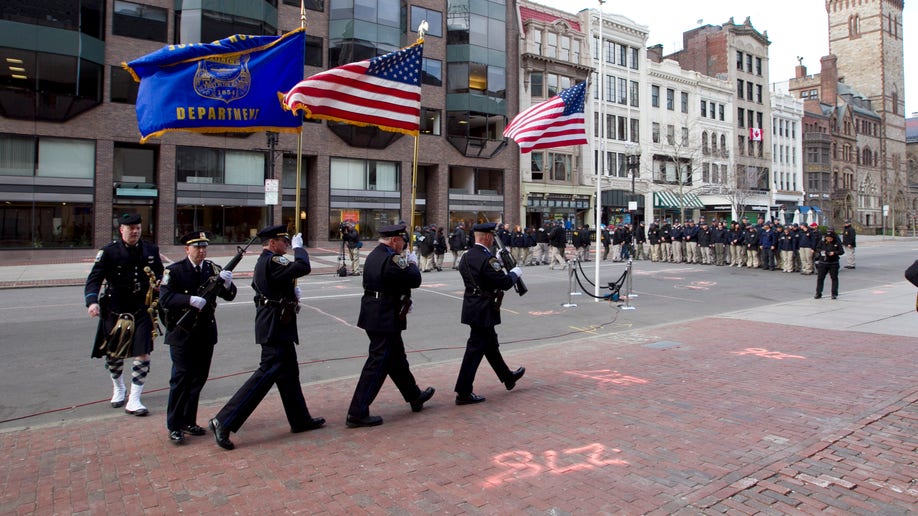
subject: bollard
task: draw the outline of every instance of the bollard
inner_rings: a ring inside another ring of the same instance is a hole
[[[573,291],[573,286],[574,268],[575,260],[568,260],[567,263],[569,280],[568,297],[568,302],[561,305],[563,307],[569,308],[570,307],[577,307],[577,304],[573,303],[570,296],[577,295],[581,295],[580,291],[575,293]]]
[[[627,291],[624,306],[620,306],[622,310],[633,310],[637,307],[631,306],[630,301],[632,294],[632,260],[633,259],[629,258],[626,265],[627,269],[626,283]]]

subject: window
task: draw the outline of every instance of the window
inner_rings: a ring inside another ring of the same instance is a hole
[[[2,49],[7,56],[0,74],[0,117],[33,121],[37,120],[61,122],[72,118],[99,105],[103,96],[103,65],[75,56],[16,49],[11,52],[7,49]]]
[[[652,142],[655,143],[660,143],[660,124],[657,122],[652,122]]]
[[[707,115],[707,103],[705,100],[701,100],[700,103],[700,113],[701,117],[706,117]]]
[[[756,86],[756,102],[760,104],[764,103],[763,102],[763,89],[762,85],[758,84]]]
[[[546,39],[547,41],[545,49],[545,56],[553,59],[557,57],[558,53],[558,35],[553,32],[548,32],[546,35]]]
[[[0,205],[0,229],[2,233],[0,240],[0,248],[91,248],[93,238],[93,205],[89,203],[25,201],[6,201]]]
[[[617,123],[618,135],[618,139],[624,141],[628,139],[627,132],[627,126],[628,118],[622,116],[617,117],[618,125]]]
[[[667,125],[667,144],[671,145],[675,145],[675,126],[673,125]]]
[[[420,115],[420,126],[419,131],[423,134],[429,134],[439,136],[441,133],[441,111],[437,109],[427,108],[422,107]]]
[[[570,61],[570,52],[571,40],[569,36],[560,36],[559,41],[559,52],[558,59],[564,61]]]
[[[746,100],[752,102],[754,98],[753,95],[754,84],[750,81],[747,81],[746,84],[747,95],[746,96]]]
[[[421,75],[421,82],[428,85],[440,87],[443,81],[442,62],[441,60],[429,58],[422,58]]]
[[[111,74],[110,93],[110,102],[119,103],[136,104],[139,83],[135,82],[130,73],[119,66],[112,66],[110,69]]]
[[[606,75],[606,84],[605,101],[610,102],[615,102],[616,92],[616,78]]]
[[[542,32],[539,30],[532,30],[531,34],[534,50],[537,55],[542,55],[543,48],[542,41]]]
[[[744,82],[742,79],[738,79],[737,82],[737,97],[740,99],[744,99],[744,95],[745,91]]]
[[[607,114],[606,117],[606,123],[605,127],[606,131],[606,139],[616,139],[616,119],[615,115]]]
[[[598,111],[594,111],[593,132],[594,137],[598,138],[600,134],[600,115]]]
[[[233,151],[209,148],[176,146],[176,178],[177,182],[216,184],[245,185],[255,186],[263,184],[265,177],[265,154],[258,152]]]
[[[747,54],[746,57],[746,70],[749,74],[753,72],[753,57],[751,54]]]
[[[702,153],[705,155],[709,154],[708,138],[708,134],[705,130],[702,134]]]
[[[411,18],[410,25],[408,29],[412,32],[416,32],[421,22],[426,20],[429,26],[429,30],[426,35],[437,37],[443,37],[442,29],[443,23],[442,12],[413,5],[411,7]]]
[[[742,71],[743,69],[743,52],[739,51],[737,51],[736,56],[737,56],[736,65],[737,70]]]
[[[540,98],[544,97],[543,84],[543,76],[541,72],[531,72],[530,77],[531,96],[534,98]]]
[[[725,118],[725,106],[722,104],[718,106],[719,114],[719,120],[724,122]],[[712,116],[713,118],[713,113]]]
[[[142,183],[147,184],[152,189],[156,184],[156,150],[148,145],[138,145],[115,142],[113,152],[113,180],[117,183],[131,183],[135,184]]]
[[[689,142],[689,132],[688,128],[682,126],[681,131],[681,144],[683,147],[687,147]]]
[[[617,102],[620,104],[625,105],[627,104],[627,97],[628,81],[623,78],[618,78],[618,98]]]
[[[762,76],[762,58],[758,57],[755,58],[756,74],[758,76]]]
[[[544,152],[531,152],[531,179],[534,181],[544,181],[544,167],[543,163],[544,159]]]
[[[628,47],[624,45],[617,45],[619,52],[618,64],[624,67],[627,66],[627,59]]]
[[[160,42],[167,42],[168,13],[166,9],[119,0],[115,0],[113,7],[112,34]]]
[[[306,9],[322,12],[324,12],[324,0],[303,0],[303,3]],[[300,6],[300,0],[283,0],[283,4],[298,7]]]
[[[639,83],[636,81],[630,81],[630,92],[629,90],[630,97],[630,107],[639,107]]]
[[[639,127],[640,127],[639,123],[639,119],[630,119],[630,141],[635,143],[639,143],[639,136],[640,132]]]
[[[689,96],[687,92],[681,92],[681,112],[684,113],[688,113],[689,103]]]
[[[265,21],[216,11],[201,9],[200,41],[216,41],[237,34],[270,35],[275,35],[277,31],[276,27]],[[183,41],[183,37],[180,31],[180,24],[176,30],[178,41]]]
[[[330,188],[335,189],[358,190],[391,191],[399,191],[399,162],[394,162],[354,159],[332,158],[330,164]]]
[[[552,181],[564,181],[566,182],[571,180],[571,170],[572,156],[568,154],[553,153],[549,151],[548,156],[549,162],[551,166],[550,176]]]
[[[631,60],[630,67],[635,70],[639,69],[639,49],[631,47]]]
[[[41,137],[36,141],[34,137],[5,134],[0,134],[0,176],[28,176],[83,179],[93,179],[95,175],[95,159],[96,147],[94,141],[87,140]]]
[[[652,85],[651,90],[651,99],[652,107],[660,107],[660,87],[656,85]]]
[[[737,113],[738,127],[742,128],[746,126],[744,124],[745,122],[745,109],[743,108],[737,108]]]
[[[604,40],[604,55],[606,63],[615,64],[615,45],[612,41]]]
[[[666,105],[667,110],[674,111],[675,90],[667,88],[667,92]]]
[[[323,38],[306,34],[305,59],[305,65],[323,68],[324,66],[323,59],[324,55],[323,42]]]

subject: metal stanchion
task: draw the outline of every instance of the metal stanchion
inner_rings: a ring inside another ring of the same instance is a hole
[[[626,265],[627,269],[627,275],[626,279],[627,293],[624,305],[620,307],[623,310],[633,310],[636,308],[630,305],[630,300],[632,296],[632,260],[633,259],[629,258]]]
[[[577,295],[581,295],[581,292],[573,292],[574,285],[573,284],[573,280],[575,272],[573,267],[577,260],[568,260],[567,262],[569,281],[569,286],[568,290],[569,296],[567,303],[562,304],[562,307],[577,307],[577,304],[573,303],[570,296]]]

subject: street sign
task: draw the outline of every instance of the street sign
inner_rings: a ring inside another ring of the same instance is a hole
[[[265,179],[265,205],[279,205],[279,179]]]

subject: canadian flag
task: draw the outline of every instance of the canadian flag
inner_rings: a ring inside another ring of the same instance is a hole
[[[749,136],[750,140],[755,141],[762,141],[762,129],[760,128],[750,128],[749,131]]]

